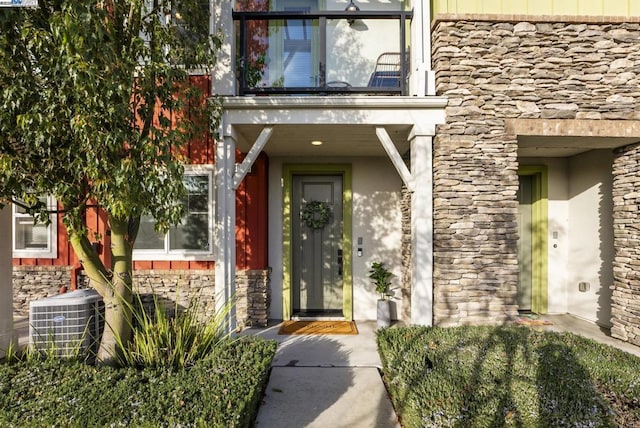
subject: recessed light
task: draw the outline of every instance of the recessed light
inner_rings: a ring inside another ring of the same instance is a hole
[[[311,141],[311,144],[315,146],[319,146],[323,144],[323,142],[319,140],[315,140]]]

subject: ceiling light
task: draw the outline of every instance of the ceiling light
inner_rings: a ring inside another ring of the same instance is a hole
[[[346,12],[356,12],[360,11],[360,8],[352,1],[354,0],[350,0],[350,2],[348,6],[345,9]]]
[[[315,140],[311,141],[311,143],[313,146],[319,146],[323,144],[323,142],[319,140]]]

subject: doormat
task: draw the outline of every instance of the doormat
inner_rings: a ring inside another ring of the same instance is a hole
[[[284,321],[281,325],[278,335],[285,335],[326,334],[351,335],[357,335],[358,331],[354,321]]]
[[[545,326],[552,325],[552,322],[547,320],[541,319],[534,315],[528,315],[530,316],[525,316],[517,318],[515,323],[519,325],[532,326]]]

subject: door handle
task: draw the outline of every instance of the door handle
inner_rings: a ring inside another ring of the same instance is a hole
[[[343,251],[340,249],[338,249],[337,253],[338,273],[339,276],[342,276],[343,266]]]

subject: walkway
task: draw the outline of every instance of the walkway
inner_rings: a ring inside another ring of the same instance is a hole
[[[270,377],[255,425],[258,428],[286,427],[290,428],[305,427],[378,427],[383,428],[400,427],[378,370],[381,366],[375,340],[376,322],[357,322],[359,335],[278,335],[278,325],[264,329],[248,329],[246,333],[279,341],[279,347],[273,362]]]

